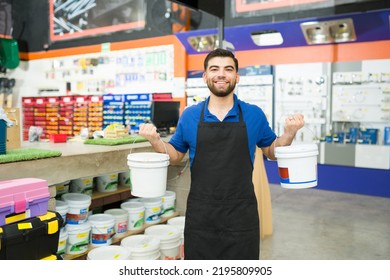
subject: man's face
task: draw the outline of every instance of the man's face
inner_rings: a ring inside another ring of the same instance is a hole
[[[209,60],[207,68],[203,75],[203,78],[208,87],[213,94],[219,97],[223,97],[227,96],[233,92],[235,88],[236,84],[239,80],[239,75],[235,68],[235,65],[233,59],[229,57],[215,57]]]

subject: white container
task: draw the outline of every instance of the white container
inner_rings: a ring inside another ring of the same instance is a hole
[[[167,180],[167,176],[169,161],[169,155],[160,153],[149,153],[137,153],[129,154],[127,158],[130,171],[131,191],[132,195],[139,197],[160,197],[164,194],[166,190]]]
[[[62,200],[56,200],[56,212],[57,212],[62,216],[64,225],[66,224],[66,216],[69,210],[69,206],[68,206],[67,202],[66,202]]]
[[[100,246],[106,246],[112,244],[112,238],[115,233],[114,227],[115,225],[115,220],[113,216],[108,214],[94,214],[87,219],[91,226],[91,231],[90,244],[95,247]]]
[[[120,208],[112,208],[114,209],[109,209],[104,211],[105,214],[109,214],[113,216],[115,220],[115,227],[114,225],[115,233],[115,237],[120,237],[126,234],[128,225],[128,211],[125,210]]]
[[[181,233],[177,227],[170,225],[166,225],[160,224],[162,225],[154,225],[149,227],[145,229],[145,235],[153,236],[159,238],[160,242],[160,246],[161,258],[163,260],[180,260]]]
[[[70,192],[73,193],[80,193],[92,196],[93,188],[93,177],[85,177],[76,179],[70,181]]]
[[[176,193],[173,191],[166,191],[164,195],[161,197],[162,201],[162,204],[161,217],[168,217],[172,216],[175,212]]]
[[[295,145],[279,147],[275,147],[275,156],[277,159],[280,181],[282,187],[290,189],[296,189],[309,188],[317,186],[317,164],[318,146],[315,144],[303,144],[301,145]]]
[[[181,216],[177,217],[174,217],[168,220],[166,224],[174,226],[178,228],[181,234],[181,238],[180,253],[180,257],[183,261],[184,259],[184,236],[185,220],[185,216]]]
[[[102,192],[113,192],[117,190],[118,188],[118,173],[112,173],[114,174],[109,174],[101,176],[99,176],[95,178],[96,182],[97,191]]]
[[[160,259],[160,240],[156,237],[140,234],[138,235],[133,235],[123,238],[120,245],[126,248],[132,253],[130,259],[135,260],[156,260]]]
[[[125,202],[142,202],[141,198],[133,197],[135,198],[130,198],[124,201]]]
[[[81,224],[87,221],[89,207],[91,203],[91,198],[89,195],[78,193],[67,193],[62,195],[61,199],[67,203],[69,207],[68,212],[66,215],[66,223],[69,224]]]
[[[66,250],[67,241],[68,237],[68,232],[66,228],[64,226],[62,229],[61,227],[59,238],[57,250],[57,253],[55,254],[60,255],[65,254]]]
[[[134,201],[129,201],[121,204],[120,207],[128,212],[128,218],[127,229],[131,231],[133,230],[137,230],[142,228],[144,224],[145,214],[145,207],[143,203],[142,202]]]
[[[81,254],[87,251],[89,246],[90,233],[91,229],[91,225],[87,222],[86,222],[82,224],[67,224],[66,227],[65,227],[68,233],[68,238],[66,246],[66,254],[73,254],[71,255]]]
[[[141,200],[145,208],[145,224],[155,224],[160,222],[161,221],[161,217],[162,203],[161,197],[156,197],[154,198],[142,198]]]
[[[69,192],[70,184],[70,180],[66,181],[65,181],[61,183],[55,185],[56,189],[56,197],[58,197],[58,198],[65,193],[67,193]]]
[[[124,171],[126,172],[122,172],[118,174],[118,185],[121,186],[131,187],[130,174],[130,172],[128,171]]]
[[[90,250],[87,255],[87,260],[129,260],[130,258],[130,251],[126,248],[122,246],[118,245],[112,245],[108,246],[102,247],[97,247]]]

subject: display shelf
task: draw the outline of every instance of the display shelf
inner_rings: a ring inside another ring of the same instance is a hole
[[[0,181],[23,178],[38,178],[47,180],[49,185],[59,184],[69,180],[85,177],[94,176],[99,176],[121,171],[129,170],[127,163],[127,157],[130,152],[152,152],[153,150],[149,142],[145,142],[112,146],[96,145],[87,145],[82,142],[76,142],[69,141],[65,143],[54,143],[41,141],[39,142],[29,142],[23,141],[20,148],[34,148],[59,151],[63,154],[59,157],[55,157],[36,160],[12,162],[0,164],[1,171],[0,174]],[[168,141],[168,138],[163,138],[164,141]]]
[[[92,210],[98,207],[121,201],[128,199],[132,197],[129,186],[118,186],[118,190],[111,192],[102,192],[94,191],[92,195],[92,201],[90,207],[91,211]]]
[[[128,231],[122,236],[120,237],[116,237],[114,236],[112,240],[112,245],[120,245],[121,240],[129,236],[138,234],[142,234],[145,230],[147,228],[154,225],[167,223],[166,222],[171,218],[179,216],[179,212],[174,212],[171,216],[167,217],[162,217],[160,221],[160,222],[152,224],[146,224],[141,228],[136,230]],[[64,254],[63,259],[66,260],[85,260],[87,256],[89,251],[96,247],[90,245],[87,251],[81,254],[71,255],[73,254]]]

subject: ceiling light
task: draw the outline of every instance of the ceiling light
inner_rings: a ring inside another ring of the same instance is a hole
[[[356,40],[356,36],[352,19],[348,18],[346,19],[342,19],[329,21],[315,22],[306,22],[301,24],[301,28],[307,43],[310,44],[319,44],[334,43],[354,41]]]
[[[275,30],[263,30],[265,31],[253,32],[251,34],[251,38],[254,43],[258,46],[268,46],[281,45],[283,42],[283,38],[280,32],[279,32]]]

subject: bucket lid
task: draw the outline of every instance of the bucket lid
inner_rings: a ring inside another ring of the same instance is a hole
[[[185,216],[178,216],[180,217],[175,217],[168,220],[167,223],[167,224],[178,227],[184,229],[185,223]]]
[[[122,246],[116,245],[108,245],[110,246],[98,247],[94,248],[88,252],[87,259],[90,260],[128,260],[130,257],[130,251],[126,248]]]
[[[180,238],[181,233],[177,227],[170,225],[155,225],[149,227],[145,229],[145,235],[150,235],[158,237],[161,241],[165,241]]]
[[[154,162],[169,161],[169,156],[168,154],[148,152],[143,152],[145,153],[135,153],[129,154],[127,158],[129,160],[128,161],[144,163],[147,162]]]
[[[61,199],[69,203],[70,202],[78,204],[91,203],[91,196],[85,194],[77,193],[66,193],[61,196]]]
[[[92,228],[91,227],[90,223],[86,222],[79,224],[66,224],[66,226],[65,227],[69,234],[71,234],[73,232],[78,231],[76,232],[83,231],[88,231]]]
[[[104,224],[115,224],[115,218],[110,214],[105,214],[99,213],[101,214],[94,214],[88,217],[88,221],[92,224],[96,225],[97,224],[101,225]]]
[[[318,155],[318,146],[315,144],[300,144],[298,145],[283,146],[277,147],[275,149],[275,155],[277,158],[277,155],[296,153],[307,153],[316,152]]]
[[[132,252],[147,252],[157,250],[159,250],[160,244],[160,240],[157,238],[152,236],[148,236],[143,234],[136,234],[138,235],[133,235],[126,237],[125,238],[121,240],[121,246],[123,246],[127,248]]]
[[[165,191],[165,193],[162,197],[163,199],[170,198],[176,198],[176,193],[173,191],[167,191],[169,190]]]
[[[120,205],[121,209],[127,210],[132,209],[143,209],[145,208],[143,203],[138,201],[127,201],[129,202],[124,202]]]
[[[60,200],[56,200],[56,210],[68,210],[69,206],[67,202],[65,201]]]
[[[151,206],[153,206],[157,204],[158,205],[162,204],[162,198],[160,197],[152,197],[150,198],[142,198],[141,201],[144,205]]]
[[[109,214],[115,217],[121,216],[122,217],[128,216],[128,212],[124,209],[118,208],[114,208],[110,209],[106,210],[105,209],[104,214]]]

